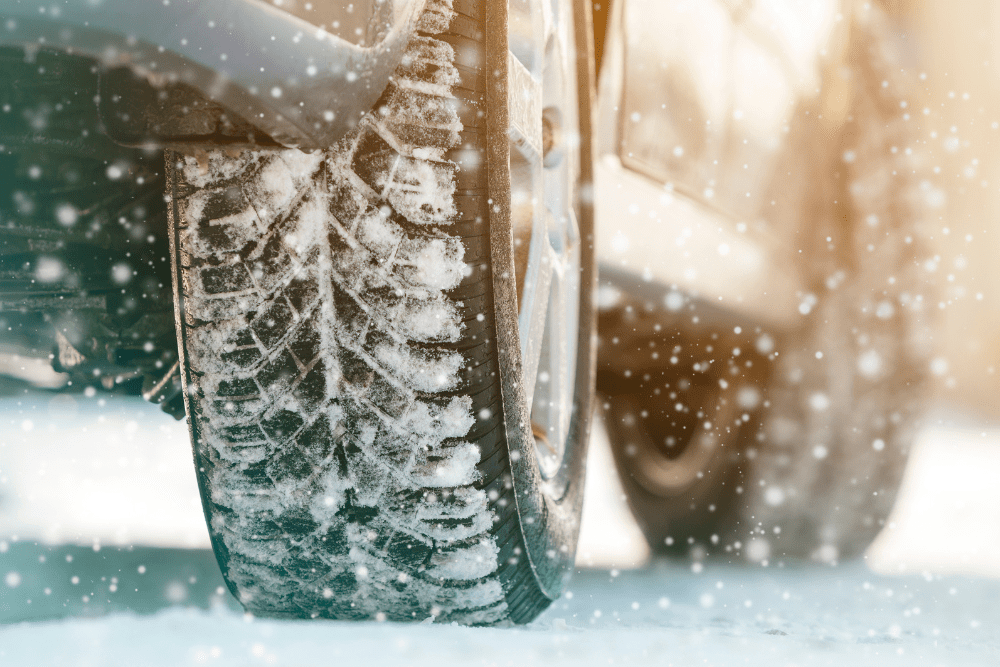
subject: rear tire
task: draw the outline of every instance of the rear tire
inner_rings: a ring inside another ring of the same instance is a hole
[[[294,149],[168,155],[178,325],[188,411],[203,502],[214,548],[228,586],[249,611],[270,616],[456,621],[469,624],[530,621],[560,594],[575,551],[592,381],[590,303],[593,274],[591,249],[584,250],[574,417],[563,466],[566,484],[554,495],[545,484],[529,486],[538,476],[533,441],[524,445],[521,424],[509,422],[523,377],[510,370],[505,342],[518,329],[517,315],[499,295],[509,275],[496,275],[512,252],[510,235],[499,234],[494,179],[502,179],[506,166],[492,163],[487,143],[496,109],[490,107],[487,39],[492,15],[487,2],[432,2],[388,90],[352,134],[335,147],[309,156]],[[589,132],[584,132],[579,188],[589,182]],[[577,198],[574,203],[589,235],[590,208]],[[586,59],[575,75],[589,82]],[[523,465],[534,466],[534,479],[524,480]]]
[[[768,334],[742,320],[738,326],[729,312],[709,302],[689,297],[675,304],[678,294],[604,267],[601,278],[602,290],[620,301],[599,313],[600,342],[598,388],[604,396],[605,421],[617,468],[630,508],[654,552],[681,556],[713,552],[738,512],[746,477],[746,452],[753,446],[760,424],[763,396],[760,388],[768,385],[772,363],[755,348],[757,340],[770,341]],[[674,308],[662,308],[668,298]]]
[[[741,364],[755,347],[765,356],[754,364],[768,367],[767,375],[757,378],[761,410],[748,412],[745,426],[717,434],[723,441],[682,494],[652,493],[640,480],[650,466],[628,452],[654,451],[667,438],[690,439],[691,429],[678,431],[671,420],[662,418],[673,402],[649,393],[657,382],[646,382],[642,391],[622,389],[620,373],[599,381],[599,391],[608,394],[610,437],[633,511],[655,551],[688,553],[692,542],[717,555],[741,554],[752,562],[790,557],[831,562],[860,555],[881,530],[894,503],[922,407],[927,380],[929,336],[922,292],[926,286],[917,240],[924,201],[917,176],[920,160],[895,147],[915,145],[900,95],[908,86],[893,58],[890,26],[874,6],[854,24],[849,66],[852,105],[848,119],[823,153],[816,144],[813,112],[792,149],[802,152],[810,141],[811,199],[823,208],[798,212],[814,221],[807,227],[808,283],[816,288],[799,326],[775,335],[761,348],[752,340],[735,345],[742,348]],[[609,359],[623,348],[643,352],[647,358],[616,362],[637,378],[664,370],[647,362],[652,340],[660,354],[680,340],[685,355],[708,345],[728,351],[734,328],[753,332],[741,315],[715,316],[712,336],[677,317],[643,338],[634,321],[613,321],[613,314],[601,315],[602,342],[618,338],[620,349],[605,348]],[[676,384],[679,366],[670,365],[666,380]],[[643,316],[654,308],[631,304]]]
[[[889,18],[875,5],[855,15],[850,56],[851,112],[829,154],[829,171],[839,177],[831,191],[835,203],[817,226],[813,256],[816,303],[801,327],[784,341],[767,394],[769,404],[761,442],[755,449],[737,539],[757,544],[751,559],[794,557],[830,562],[859,557],[881,531],[892,509],[926,399],[932,336],[930,306],[935,300],[924,295],[934,289],[923,266],[920,225],[928,209],[922,176],[927,168],[913,135],[917,129],[901,101],[912,86]],[[914,146],[914,155],[898,146]]]

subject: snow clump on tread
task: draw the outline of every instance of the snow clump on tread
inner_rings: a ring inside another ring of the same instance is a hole
[[[442,157],[458,143],[462,128],[451,91],[459,78],[451,45],[427,35],[445,31],[454,15],[450,1],[431,1],[405,56],[379,106],[338,147],[312,155],[289,150],[218,151],[182,158],[181,179],[194,190],[178,203],[178,229],[192,424],[199,463],[205,470],[212,537],[232,592],[254,613],[316,617],[422,619],[428,615],[468,623],[493,623],[507,616],[486,492],[476,488],[480,448],[463,439],[474,423],[471,397],[461,395],[459,373],[467,363],[462,353],[446,346],[460,341],[463,328],[460,306],[447,295],[466,275],[463,240],[443,232],[455,219],[455,165]]]

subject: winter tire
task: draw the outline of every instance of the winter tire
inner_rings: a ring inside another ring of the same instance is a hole
[[[590,184],[590,11],[584,3],[565,0],[551,13],[532,1],[499,3],[482,0],[431,0],[399,69],[377,105],[348,137],[330,149],[308,155],[292,148],[167,155],[178,328],[188,414],[203,502],[216,555],[230,589],[250,612],[271,616],[437,620],[476,624],[530,621],[560,594],[574,557],[592,388],[592,214],[580,192]]]
[[[802,295],[802,323],[794,329],[768,333],[736,314],[724,314],[689,299],[678,314],[655,315],[664,302],[662,295],[625,309],[602,314],[601,391],[608,394],[610,437],[632,509],[655,550],[687,553],[695,543],[708,552],[739,554],[754,561],[792,557],[830,562],[860,555],[884,525],[901,480],[926,384],[928,336],[921,292],[925,287],[916,240],[924,198],[920,192],[920,157],[895,148],[914,144],[899,92],[907,89],[884,16],[875,7],[856,18],[849,58],[850,113],[838,134],[820,151],[809,117],[798,127],[798,151],[810,140],[810,202],[833,202],[801,213],[816,220],[807,227],[811,293]],[[701,360],[726,354],[735,347],[743,353],[727,361],[738,373],[717,360],[703,378],[701,396],[685,399],[676,384]],[[668,386],[652,381],[670,367],[648,363],[650,348],[662,354],[673,346],[682,363],[667,372]],[[702,430],[673,416],[675,404],[709,419]],[[742,402],[733,379],[753,379],[759,390]],[[650,482],[660,467],[688,484],[656,485]],[[679,456],[662,443],[684,443]],[[762,372],[754,378],[743,377],[751,364]],[[618,359],[622,350],[633,351],[631,361]],[[747,340],[734,340],[733,330],[742,331]]]

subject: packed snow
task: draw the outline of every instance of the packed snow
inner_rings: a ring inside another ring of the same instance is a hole
[[[663,565],[636,571],[579,571],[566,595],[538,620],[524,628],[468,628],[453,625],[274,621],[246,617],[214,589],[222,579],[210,576],[211,554],[198,551],[139,572],[132,566],[118,581],[142,582],[159,594],[159,603],[137,611],[127,605],[104,604],[105,616],[87,616],[78,601],[71,607],[77,615],[0,627],[0,659],[6,665],[305,665],[360,661],[376,665],[647,665],[887,666],[996,665],[998,647],[996,597],[1000,586],[969,580],[878,577],[858,565],[833,569],[773,569],[750,572],[738,567],[708,565],[700,570]],[[93,591],[105,599],[130,598],[107,592],[108,584],[60,582],[59,594]],[[103,562],[107,572],[136,559],[127,552]],[[33,557],[37,551],[28,547],[22,557]],[[197,568],[204,578],[187,574]],[[28,588],[24,582],[11,593]]]

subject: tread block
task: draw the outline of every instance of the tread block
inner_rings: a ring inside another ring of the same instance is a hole
[[[416,569],[426,565],[434,551],[434,547],[403,532],[395,532],[388,544],[387,554],[392,561],[409,568]]]
[[[440,128],[430,127],[413,123],[400,123],[387,123],[386,126],[402,143],[413,146],[431,146],[443,148],[449,148],[458,142],[458,133],[454,130],[447,128]]]
[[[243,195],[242,189],[236,184],[231,184],[226,187],[213,190],[206,190],[206,199],[198,222],[217,220],[242,213],[248,207],[249,203]]]
[[[442,55],[446,55],[446,51],[449,47],[444,43],[437,40],[419,38],[411,42],[407,50],[406,56],[397,71],[394,79],[387,87],[380,107],[388,103],[387,98],[399,94],[400,88],[398,81],[408,79],[419,82],[424,85],[428,84],[445,87],[451,84],[454,79],[454,66],[442,67]],[[415,101],[431,94],[421,91],[412,91],[421,95]],[[434,122],[433,112],[427,118],[429,122]],[[442,98],[441,94],[433,97]]]
[[[347,383],[359,390],[366,389],[373,379],[374,372],[370,366],[360,357],[348,348],[341,348],[338,355],[343,379]]]
[[[239,329],[226,340],[225,347],[244,347],[256,345],[256,343],[251,332],[247,327]]]
[[[468,38],[482,41],[483,37],[482,26],[480,22],[472,18],[460,14],[453,19],[450,26],[450,32],[461,35]]]
[[[212,410],[216,416],[235,421],[239,421],[249,418],[255,418],[263,405],[258,394],[253,395],[255,396],[242,398],[231,398],[211,401]]]
[[[394,419],[399,419],[404,413],[409,405],[411,400],[409,396],[389,382],[380,374],[375,373],[368,390],[368,398],[375,406]]]
[[[334,306],[337,312],[337,316],[347,340],[357,340],[367,327],[369,316],[353,297],[334,282],[333,293]]]
[[[304,582],[312,582],[322,578],[329,574],[332,568],[321,556],[310,550],[295,546],[289,550],[289,557],[286,569],[298,580]],[[299,528],[309,526],[305,523],[299,524],[293,522],[289,525],[284,525],[290,534],[309,534],[314,530],[298,530]]]
[[[271,350],[285,337],[289,329],[297,323],[298,317],[284,297],[280,297],[267,305],[265,309],[256,316],[251,324],[251,328],[265,348]]]
[[[200,270],[202,286],[208,294],[216,294],[242,292],[253,288],[254,284],[250,274],[242,263],[216,267],[209,267]]]
[[[365,129],[359,141],[351,167],[364,183],[376,193],[381,194],[388,182],[388,175],[400,156],[384,139],[371,129]]]
[[[218,384],[215,395],[219,397],[240,397],[255,396],[259,393],[257,386],[251,378],[236,378],[228,380],[221,380]]]
[[[267,443],[267,439],[263,431],[254,423],[249,425],[240,425],[225,427],[220,431],[230,445],[258,445]]]
[[[360,192],[344,183],[334,181],[331,185],[329,201],[330,201],[330,211],[345,229],[352,229],[358,215],[369,206],[369,202]]]
[[[259,256],[254,260],[248,260],[254,276],[264,289],[271,290],[280,284],[292,265],[293,261],[291,255],[285,247],[280,234],[274,234],[268,239]]]
[[[261,420],[260,427],[271,441],[279,445],[283,444],[294,436],[302,427],[305,422],[303,418],[297,413],[286,409],[281,409],[269,418]]]
[[[288,346],[292,352],[302,365],[307,365],[319,355],[321,341],[319,332],[314,328],[310,326],[300,326]]]
[[[338,435],[332,430],[329,418],[325,415],[321,415],[298,434],[297,441],[300,449],[315,465],[327,460],[339,439]],[[345,470],[341,470],[341,477],[345,474]]]
[[[313,276],[299,274],[294,277],[283,290],[283,294],[289,301],[295,310],[301,315],[312,309],[318,298],[318,286]]]
[[[258,490],[270,490],[273,486],[272,480],[268,474],[267,467],[269,461],[260,461],[258,462],[240,467],[239,472],[240,477],[247,482],[247,491]],[[261,520],[254,516],[242,514],[236,514],[236,522],[244,525]]]
[[[352,517],[358,524],[363,525],[376,519],[380,513],[378,506],[388,479],[388,473],[384,468],[368,458],[357,445],[349,442],[345,448],[348,465],[348,477],[353,483],[351,495],[355,509],[352,513]],[[366,512],[360,508],[368,508]]]
[[[320,408],[327,396],[327,368],[324,361],[320,359],[310,370],[294,389],[292,393],[306,411],[311,413]]]
[[[333,254],[335,258],[347,257],[358,247],[358,243],[345,229],[341,229],[338,225],[331,225],[332,229],[328,236],[328,240]]]
[[[416,127],[423,127],[431,130],[438,129],[447,131],[448,141],[440,146],[448,147],[458,142],[459,138],[458,126],[456,122],[458,105],[457,100],[432,93],[400,86],[398,82],[391,82],[382,98],[382,104],[386,107],[394,123]],[[441,74],[443,78],[457,79],[459,75],[457,70],[452,69],[444,73],[436,64],[424,61],[415,61],[414,66]],[[440,145],[436,143],[425,144],[434,147]]]
[[[383,264],[388,261],[397,247],[406,238],[398,226],[394,224],[382,209],[374,207],[370,207],[359,217],[357,230],[355,234],[357,241],[372,253],[374,261]]]
[[[450,162],[426,160],[400,156],[395,164],[395,168],[391,173],[391,180],[386,187],[385,195],[397,211],[418,224],[444,224],[454,219],[455,209],[449,198],[441,198],[437,193],[454,191],[458,166]]]
[[[221,353],[220,358],[224,363],[231,364],[242,369],[247,369],[258,363],[264,357],[256,347],[250,347]]]
[[[281,386],[289,384],[297,377],[299,372],[291,353],[286,349],[282,349],[277,356],[264,365],[257,375],[257,381],[263,391],[273,394],[279,391]]]
[[[267,475],[277,484],[281,484],[290,480],[299,481],[307,479],[312,472],[313,468],[303,455],[297,446],[288,446],[270,459],[266,464]]]
[[[468,17],[476,20],[477,23],[484,23],[485,4],[478,0],[453,0],[452,7],[461,16]]]
[[[249,180],[244,183],[243,188],[244,195],[256,212],[258,218],[266,229],[271,229],[273,224],[288,207],[297,193],[295,180],[287,164],[276,153],[266,154],[261,158],[260,165]]]
[[[218,189],[203,191],[201,206],[192,211],[193,206],[187,208],[187,220],[199,241],[219,252],[237,251],[243,242],[244,235],[233,229],[233,225],[246,224],[249,216],[251,221],[256,216],[237,184]],[[196,214],[197,218],[191,219],[192,214]]]

